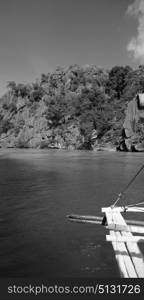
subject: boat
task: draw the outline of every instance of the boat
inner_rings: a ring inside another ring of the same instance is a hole
[[[141,172],[144,168],[144,164],[134,176],[123,190],[118,196],[114,203],[110,206],[101,208],[102,216],[89,216],[73,214],[67,216],[70,221],[83,223],[87,223],[96,225],[98,224],[104,226],[108,234],[106,234],[106,241],[112,243],[114,254],[119,268],[120,278],[144,278],[144,258],[139,246],[139,242],[144,242],[144,221],[133,220],[125,219],[125,217],[129,212],[138,213],[144,213],[144,202],[141,202],[124,206],[120,206],[116,205],[121,201],[121,199],[124,195],[135,179]]]

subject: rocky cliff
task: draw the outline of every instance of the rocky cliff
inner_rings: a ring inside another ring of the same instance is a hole
[[[144,153],[144,140],[143,142],[144,136],[144,94],[140,93],[138,93],[134,98],[133,100],[129,102],[126,111],[124,123],[123,122],[122,138],[118,147],[117,146],[117,150],[124,151],[143,151]]]
[[[119,144],[120,139],[125,117],[125,110],[129,102],[133,97],[141,84],[143,85],[144,69],[141,65],[137,71],[136,71],[127,66],[125,67],[115,67],[110,70],[104,70],[93,65],[91,66],[87,65],[82,67],[76,65],[66,68],[57,68],[55,72],[46,74],[42,74],[40,79],[31,84],[16,83],[12,81],[8,82],[7,92],[0,100],[0,147],[5,148],[9,147],[26,148],[47,148],[70,149],[86,149],[90,150],[97,149],[102,149],[103,147],[116,148]]]

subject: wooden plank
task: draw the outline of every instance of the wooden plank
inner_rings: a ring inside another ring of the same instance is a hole
[[[108,224],[110,225],[106,226],[107,229],[117,231],[128,231],[129,233],[130,229],[128,226],[126,226],[122,225],[113,223],[114,224]]]
[[[115,227],[115,225],[112,215],[111,211],[106,211],[105,213],[108,225],[114,225]]]
[[[137,274],[134,266],[130,256],[129,255],[126,245],[123,243],[116,242],[117,246],[118,247],[120,252],[123,256],[125,267],[127,271],[129,277],[132,278],[137,278]],[[117,227],[119,224],[125,226],[123,227],[127,228],[127,224],[121,224],[119,221],[119,217],[115,218],[115,216],[112,212],[112,217],[113,221]],[[121,232],[117,232],[115,236],[117,238],[118,238],[122,237]]]
[[[114,242],[112,242],[113,250],[114,248],[115,255],[118,265],[120,273],[120,276],[124,278],[129,278],[129,274],[128,274],[124,260],[124,256],[126,255],[128,256],[127,250],[125,248],[123,254],[118,243]],[[110,231],[111,236],[114,236],[115,237],[117,233],[111,230]],[[125,253],[127,254],[124,254]]]
[[[143,257],[139,248],[137,244],[136,243],[128,242],[126,244],[122,243],[112,242],[112,243],[114,250],[119,249],[119,250],[121,254],[117,255],[117,260],[122,272],[125,278],[126,276],[126,270],[129,277],[137,277],[144,278],[144,262]],[[127,229],[127,225],[121,214],[118,212],[121,210],[115,210],[115,211],[111,208],[107,208],[101,211],[105,211],[107,219],[108,225],[108,226],[113,224],[125,226]],[[133,236],[131,232],[121,231],[122,236],[126,236],[130,237]],[[123,257],[123,261],[122,263],[122,258],[119,257],[124,256],[122,254],[122,249],[124,249],[124,246],[127,250],[128,255],[124,257]],[[111,234],[115,237],[118,232],[110,230],[110,234]],[[133,274],[135,270],[135,276],[132,276],[132,272]]]
[[[144,260],[141,252],[137,244],[138,243],[134,243],[128,242],[126,244],[129,252],[133,261],[135,268],[139,277],[140,278],[144,278]],[[132,233],[129,233],[123,232],[123,235],[127,237],[128,236]]]
[[[126,223],[126,224],[131,225],[143,226],[144,228],[144,221],[136,220],[125,219]]]
[[[117,224],[115,225],[111,224],[107,226],[106,225],[106,229],[117,231],[124,231],[128,232],[137,233],[144,234],[144,227],[138,226],[129,225],[126,227],[127,226],[122,226]]]
[[[127,250],[124,244],[125,243],[120,244],[114,241],[113,243],[112,241],[112,245],[115,252],[115,256],[119,267],[121,277],[128,278],[129,278],[131,274],[131,277],[136,278],[137,276],[132,263],[129,257],[128,251]],[[106,216],[108,225],[111,224],[115,225],[114,222],[112,214],[108,212],[106,212]],[[115,238],[118,238],[119,234],[118,232],[111,230],[110,231],[110,235]],[[126,266],[129,265],[129,268]],[[126,262],[125,261],[127,261],[127,265]],[[129,272],[128,270],[129,269]]]
[[[125,212],[123,211],[130,212],[144,212],[144,207],[104,207],[106,208],[102,208],[102,212],[104,213],[109,212],[113,212],[111,211],[116,212]]]
[[[136,243],[128,242],[127,241],[126,245],[132,260],[136,271],[139,278],[144,278],[144,262],[143,257],[139,248],[137,244]],[[113,214],[113,218],[115,222],[120,224],[123,225],[127,225],[121,214],[117,212],[116,212],[114,213]],[[122,236],[129,237],[133,237],[132,233],[128,232],[121,232]]]
[[[144,237],[140,236],[136,236],[128,237],[127,236],[125,237],[121,235],[119,238],[113,237],[115,236],[111,237],[111,235],[106,235],[106,240],[112,242],[112,241],[117,242],[122,242],[120,243],[124,242],[123,243],[129,242],[133,242],[135,243],[140,242],[144,242]]]
[[[128,226],[131,232],[136,233],[144,234],[144,227],[138,226]]]
[[[144,222],[142,221],[135,220],[131,220],[125,219],[126,223],[129,225],[134,225],[143,226],[144,228]]]
[[[117,248],[120,254],[123,258],[124,263],[125,267],[126,270],[129,278],[137,278],[137,274],[134,267],[133,263],[130,257],[125,244],[123,242],[121,243],[117,243],[116,241]],[[120,232],[116,232],[116,235],[115,235],[117,239],[121,237],[121,233]]]
[[[127,278],[129,277],[126,269],[123,256],[119,250],[119,246],[116,242],[112,242],[112,245],[115,252],[115,256],[117,261],[120,272],[121,277]],[[113,224],[112,214],[108,212],[106,212],[106,217],[108,225]],[[111,236],[117,237],[116,236],[116,232],[115,232],[112,230],[110,230],[110,232]]]

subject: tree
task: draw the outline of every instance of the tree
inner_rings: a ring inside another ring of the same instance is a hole
[[[112,68],[109,73],[109,79],[107,83],[107,91],[109,95],[114,97],[118,99],[120,99],[127,84],[127,77],[129,73],[130,73],[132,69],[128,66],[124,67],[118,66],[116,66]]]
[[[7,83],[7,87],[14,96],[16,92],[16,85],[15,81],[10,81]]]
[[[123,97],[128,101],[132,100],[133,96],[134,98],[137,93],[143,93],[144,91],[144,66],[140,65],[138,69],[134,70],[132,70],[127,74],[126,81],[126,85],[124,91]]]
[[[42,86],[38,83],[36,82],[32,84],[32,89],[31,87],[30,95],[29,97],[31,102],[38,102],[42,99],[44,92]]]

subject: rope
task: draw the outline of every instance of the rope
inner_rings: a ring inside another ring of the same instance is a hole
[[[112,207],[116,207],[114,206],[119,202],[122,197],[122,195],[123,197],[126,191],[136,178],[144,168],[144,165],[142,165],[140,169],[138,171],[126,186],[121,193],[118,194],[118,197],[112,206]]]

